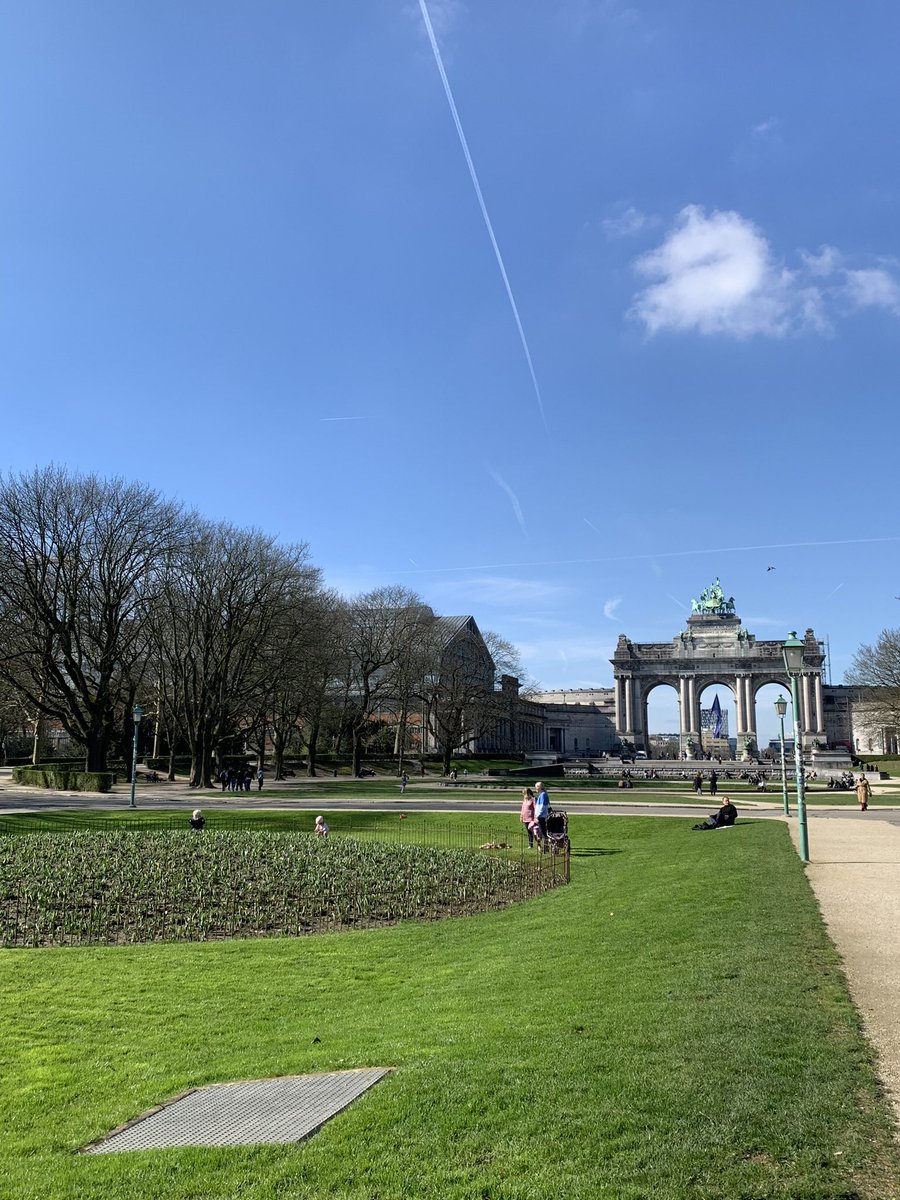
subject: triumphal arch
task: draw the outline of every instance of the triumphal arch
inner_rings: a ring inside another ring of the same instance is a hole
[[[783,641],[761,641],[743,628],[732,597],[726,598],[718,579],[692,602],[686,628],[668,643],[634,643],[621,634],[613,658],[616,732],[619,740],[650,752],[647,713],[648,696],[659,684],[675,687],[679,699],[681,751],[691,757],[701,744],[700,695],[707,686],[718,683],[731,689],[735,698],[738,753],[757,751],[756,694],[764,684],[776,683],[788,690],[790,686],[782,655]],[[823,694],[824,648],[811,629],[805,631],[803,672],[799,682],[800,733],[803,746],[825,745]]]

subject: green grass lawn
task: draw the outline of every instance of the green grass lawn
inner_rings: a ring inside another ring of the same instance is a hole
[[[566,801],[588,802],[592,799],[625,803],[641,803],[650,800],[717,807],[716,797],[710,796],[707,783],[700,798],[694,794],[689,780],[643,780],[635,777],[633,789],[618,789],[616,780],[564,779],[547,781],[552,804],[564,808]],[[329,798],[401,800],[399,782],[392,779],[372,778],[335,780],[323,777],[288,786],[267,783],[262,793],[252,792],[252,800],[309,799],[317,796],[326,806]],[[520,781],[478,781],[460,779],[455,786],[435,787],[436,779],[427,784],[412,778],[402,799],[411,800],[464,800],[495,801],[511,808],[518,805],[524,784]],[[767,791],[762,793],[743,780],[720,780],[717,801],[724,795],[731,795],[739,805],[738,797],[777,805],[781,803],[781,781],[770,781]],[[856,806],[855,792],[829,791],[823,784],[815,783],[807,787],[806,798],[809,805]],[[197,803],[216,798],[239,804],[247,802],[248,793],[224,793],[220,791],[201,793]],[[900,804],[900,793],[873,794],[869,806]],[[146,794],[164,798],[165,791],[147,784]],[[792,779],[789,785],[789,801],[793,810],[796,798]]]
[[[301,939],[0,952],[3,1010],[0,1019],[0,1195],[23,1200],[364,1198],[674,1200],[715,1197],[731,1200],[886,1200],[900,1195],[900,1158],[866,1044],[801,866],[781,823],[750,822],[698,839],[686,822],[617,817],[573,817],[570,826],[576,851],[570,885],[531,902],[474,917]],[[308,1141],[298,1146],[173,1150],[81,1158],[76,1148],[179,1091],[204,1083],[365,1066],[394,1066],[394,1074]]]

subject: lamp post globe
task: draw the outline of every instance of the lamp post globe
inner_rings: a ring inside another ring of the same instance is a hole
[[[783,657],[785,668],[789,678],[793,713],[795,774],[797,793],[798,829],[801,859],[805,862],[809,862],[808,832],[806,814],[802,748],[799,717],[798,688],[798,679],[803,669],[803,656],[804,646],[793,630],[783,645]]]

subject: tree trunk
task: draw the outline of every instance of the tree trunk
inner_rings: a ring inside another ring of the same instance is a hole
[[[206,786],[211,786],[210,771],[211,754],[210,739],[211,728],[208,721],[201,721],[191,742],[191,766],[189,786],[195,788]]]
[[[308,764],[307,773],[308,777],[316,777],[317,773],[316,769],[317,757],[317,744],[319,732],[319,722],[317,721],[310,726],[307,738],[308,758]]]
[[[397,776],[403,775],[404,757],[408,717],[408,702],[404,699],[401,710],[400,718],[395,739],[395,754],[398,758]]]
[[[85,767],[86,772],[105,772],[107,768],[107,743],[108,733],[106,729],[89,731],[85,741],[86,752]]]
[[[359,777],[361,768],[362,746],[362,737],[354,729],[353,733],[352,750],[352,774],[354,778]]]
[[[273,760],[274,781],[279,781],[284,778],[283,771],[284,756],[287,742],[287,736],[277,728],[273,728],[271,741]]]

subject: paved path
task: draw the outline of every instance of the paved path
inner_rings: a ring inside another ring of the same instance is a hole
[[[863,1019],[866,1031],[879,1056],[879,1073],[892,1102],[900,1131],[900,824],[895,813],[881,815],[876,809],[864,813],[851,811],[827,820],[809,820],[809,876],[830,936],[843,959],[851,994]],[[791,821],[791,834],[797,844],[796,821]]]

